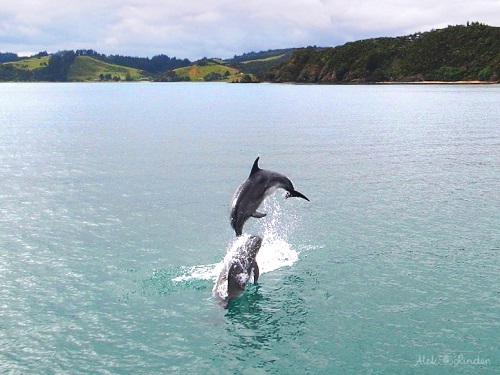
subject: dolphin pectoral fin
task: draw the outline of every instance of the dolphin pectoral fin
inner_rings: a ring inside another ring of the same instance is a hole
[[[260,275],[260,273],[258,265],[256,261],[254,261],[253,264],[254,283],[255,284],[256,284]]]
[[[298,197],[304,199],[308,201],[310,201],[306,196],[299,192],[295,190],[291,191],[288,191],[285,197],[285,198],[294,197]]]
[[[267,214],[265,213],[261,213],[257,211],[255,211],[252,215],[252,217],[257,218],[261,218],[266,216]]]

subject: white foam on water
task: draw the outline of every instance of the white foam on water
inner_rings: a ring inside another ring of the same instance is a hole
[[[262,246],[256,258],[259,269],[261,274],[267,273],[286,266],[290,266],[298,260],[298,252],[293,249],[291,245],[282,239],[271,239],[264,237]]]
[[[274,196],[267,198],[263,205],[264,212],[268,213],[267,217],[259,220],[262,226],[261,233],[255,233],[263,238],[263,242],[256,259],[260,271],[260,275],[285,267],[290,266],[298,260],[299,253],[287,240],[288,235],[292,232],[298,221],[297,217],[288,213],[284,213],[279,203],[281,199]],[[228,245],[226,254],[224,258],[221,262],[212,264],[195,266],[187,268],[183,275],[173,278],[172,281],[177,282],[189,281],[193,279],[210,280],[217,281],[219,275],[225,266],[229,263],[237,249],[246,241],[250,234],[245,234],[235,239]]]
[[[224,258],[221,262],[212,264],[204,265],[200,265],[187,268],[184,274],[180,276],[173,278],[172,281],[177,282],[187,281],[192,279],[211,280],[209,279],[215,280],[217,279],[224,266],[232,259],[237,249],[242,245],[243,245],[249,236],[245,234],[235,239],[230,245],[229,245]]]
[[[186,268],[186,269],[183,275],[171,279],[175,282],[179,282],[188,281],[193,279],[206,280],[215,279],[219,274],[222,268],[218,266],[222,263],[213,263],[215,264],[201,265],[195,266]]]

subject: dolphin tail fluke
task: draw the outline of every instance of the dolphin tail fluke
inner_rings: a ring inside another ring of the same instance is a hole
[[[308,201],[310,201],[306,196],[299,192],[295,190],[291,191],[289,191],[286,196],[286,198],[293,197],[298,197],[304,199]]]

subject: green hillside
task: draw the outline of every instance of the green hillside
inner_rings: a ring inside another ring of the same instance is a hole
[[[245,54],[239,56],[235,56],[231,59],[223,60],[226,64],[234,67],[244,73],[255,75],[258,75],[266,72],[290,59],[293,52],[297,49],[280,49],[276,50],[270,50],[266,51],[245,53]]]
[[[88,56],[77,56],[71,65],[67,77],[68,81],[94,81],[106,79],[106,76],[110,80],[136,80],[146,77],[138,69],[121,66],[104,62]]]
[[[190,81],[228,81],[239,80],[241,73],[236,69],[229,66],[218,63],[211,60],[202,60],[185,67],[172,70],[177,76]]]
[[[231,59],[204,59],[197,61],[186,67],[179,68],[167,73],[162,79],[172,81],[178,80],[201,81],[252,82],[255,76],[264,73],[286,61],[291,57],[292,53],[295,49],[281,49],[258,52],[252,52],[237,56],[235,56]]]
[[[36,81],[39,76],[39,72],[46,71],[49,63],[49,56],[39,56],[22,59],[16,61],[0,63],[0,82],[5,81]]]
[[[45,56],[41,57],[35,57],[29,58],[14,62],[5,63],[6,65],[10,65],[17,69],[24,70],[33,70],[43,68],[47,66],[49,61],[49,56]]]
[[[476,23],[466,25],[450,26],[444,29],[393,38],[376,38],[349,43],[338,47],[321,49],[310,47],[296,51],[288,61],[278,67],[273,69],[265,76],[266,80],[277,82],[340,83],[386,82],[404,82],[430,80],[435,81],[458,81],[465,80],[498,81],[500,77],[500,28]]]
[[[90,56],[77,56],[71,52],[39,57],[33,57],[17,61],[0,64],[0,81],[65,81],[74,82],[97,81],[115,81],[149,79],[148,75],[135,68],[128,67],[107,63]]]

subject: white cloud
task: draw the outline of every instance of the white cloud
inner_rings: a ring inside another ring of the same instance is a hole
[[[449,0],[434,1],[392,0],[376,1],[360,0],[257,0],[242,3],[226,0],[193,0],[188,2],[157,0],[75,0],[71,2],[59,0],[4,0],[0,6],[0,51],[6,52],[31,51],[89,48],[108,54],[115,53],[140,56],[151,56],[162,53],[181,58],[227,57],[249,51],[312,45],[331,46],[363,38],[401,35],[443,27],[452,24],[463,24],[468,21],[477,21],[497,26],[500,19],[500,0],[483,0],[459,3]]]

